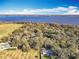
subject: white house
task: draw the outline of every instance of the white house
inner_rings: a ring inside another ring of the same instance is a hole
[[[0,43],[0,50],[3,50],[11,48],[8,42],[4,43]]]

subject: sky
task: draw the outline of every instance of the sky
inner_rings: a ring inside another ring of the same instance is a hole
[[[0,0],[0,14],[79,14],[79,0]]]

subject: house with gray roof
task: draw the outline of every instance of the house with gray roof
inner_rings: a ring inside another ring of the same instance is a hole
[[[0,43],[0,50],[5,50],[11,48],[8,42],[4,42],[6,43]]]
[[[52,56],[53,54],[52,50],[43,48],[41,50],[41,56]]]

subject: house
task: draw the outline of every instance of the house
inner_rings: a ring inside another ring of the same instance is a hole
[[[52,50],[43,48],[41,50],[41,56],[52,56],[53,53]]]
[[[3,50],[11,48],[8,42],[4,43],[0,43],[0,50]]]

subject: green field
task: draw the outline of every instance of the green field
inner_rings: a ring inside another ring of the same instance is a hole
[[[23,25],[24,24],[13,24],[9,23],[11,24],[4,23],[2,24],[0,24],[0,38],[6,36],[16,29],[17,29]]]
[[[24,52],[23,52],[20,50],[16,50],[18,49],[14,50],[9,50],[1,51],[0,54],[0,59],[35,59],[35,56],[38,56],[38,52],[34,50],[30,50],[28,53]],[[36,58],[38,59],[38,57]]]

